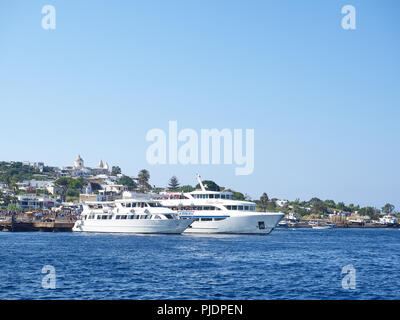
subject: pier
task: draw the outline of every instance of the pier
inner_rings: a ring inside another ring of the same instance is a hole
[[[71,232],[73,226],[75,222],[75,218],[72,216],[57,217],[51,216],[36,217],[25,214],[14,214],[10,215],[0,215],[0,231],[23,232],[32,232],[36,231],[47,232]]]

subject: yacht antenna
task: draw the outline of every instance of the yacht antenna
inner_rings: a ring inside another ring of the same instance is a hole
[[[199,174],[196,174],[197,179],[202,191],[206,191],[206,190],[202,182],[201,177]]]

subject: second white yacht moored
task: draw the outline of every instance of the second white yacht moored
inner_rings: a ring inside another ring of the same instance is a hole
[[[181,234],[193,221],[193,219],[187,220],[180,217],[177,213],[170,209],[161,206],[158,202],[147,199],[138,199],[124,199],[113,202],[89,202],[83,204],[83,210],[80,218],[73,227],[73,231],[78,232],[104,232],[127,233],[135,233],[146,234],[151,233],[174,234]]]

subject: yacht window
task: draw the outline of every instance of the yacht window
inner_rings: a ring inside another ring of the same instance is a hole
[[[116,219],[120,219],[121,216],[120,215],[116,215]]]
[[[172,215],[168,214],[165,214],[165,217],[168,219],[173,219]]]
[[[212,221],[212,218],[201,218],[201,221]]]
[[[244,206],[244,210],[247,211],[249,211],[249,206]]]
[[[126,207],[131,208],[132,206],[132,204],[131,203],[127,203],[126,206]]]
[[[162,218],[158,215],[155,215],[154,219],[160,219]]]
[[[121,219],[127,219],[127,215],[121,215]]]
[[[154,202],[151,202],[147,204],[151,207],[159,207],[159,204]]]
[[[125,203],[121,203],[122,207],[125,207],[127,205]]]
[[[221,199],[225,199],[225,195],[223,193],[221,196]]]
[[[237,206],[232,206],[232,210],[237,210]]]
[[[219,193],[218,195],[217,193],[215,196],[215,199],[219,199],[220,197]]]
[[[135,219],[139,219],[139,215],[137,215],[136,214]]]
[[[212,195],[211,193],[209,196],[210,199],[213,199],[214,197],[213,193]]]
[[[132,203],[132,208],[136,207],[136,203]]]
[[[243,206],[238,206],[238,210],[243,211]]]
[[[213,218],[214,221],[220,221],[225,219],[227,218]]]
[[[128,215],[128,219],[133,219],[135,217],[132,215]]]
[[[101,219],[101,216],[99,215],[97,215],[97,219]]]
[[[102,219],[104,220],[109,218],[108,217],[107,215],[102,215]]]
[[[232,206],[228,206],[230,205],[226,206],[226,207],[228,210],[232,210]]]
[[[255,206],[251,206],[250,209],[250,211],[255,211]]]

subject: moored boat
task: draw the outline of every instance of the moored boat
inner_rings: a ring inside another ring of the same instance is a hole
[[[89,202],[83,204],[83,210],[79,220],[75,224],[72,230],[76,232],[98,232],[129,233],[152,234],[179,234],[192,224],[193,219],[183,219],[175,212],[170,209],[163,207],[157,202],[144,197],[140,199],[127,199],[117,200],[113,202]]]
[[[216,233],[239,234],[268,234],[274,229],[284,216],[282,212],[260,212],[256,211],[256,204],[249,201],[232,200],[232,192],[224,191],[208,191],[203,184],[199,175],[197,177],[201,189],[186,193],[176,192],[167,192],[160,194],[159,200],[162,205],[172,209],[185,219],[194,219],[193,224],[189,226],[184,233]]]

